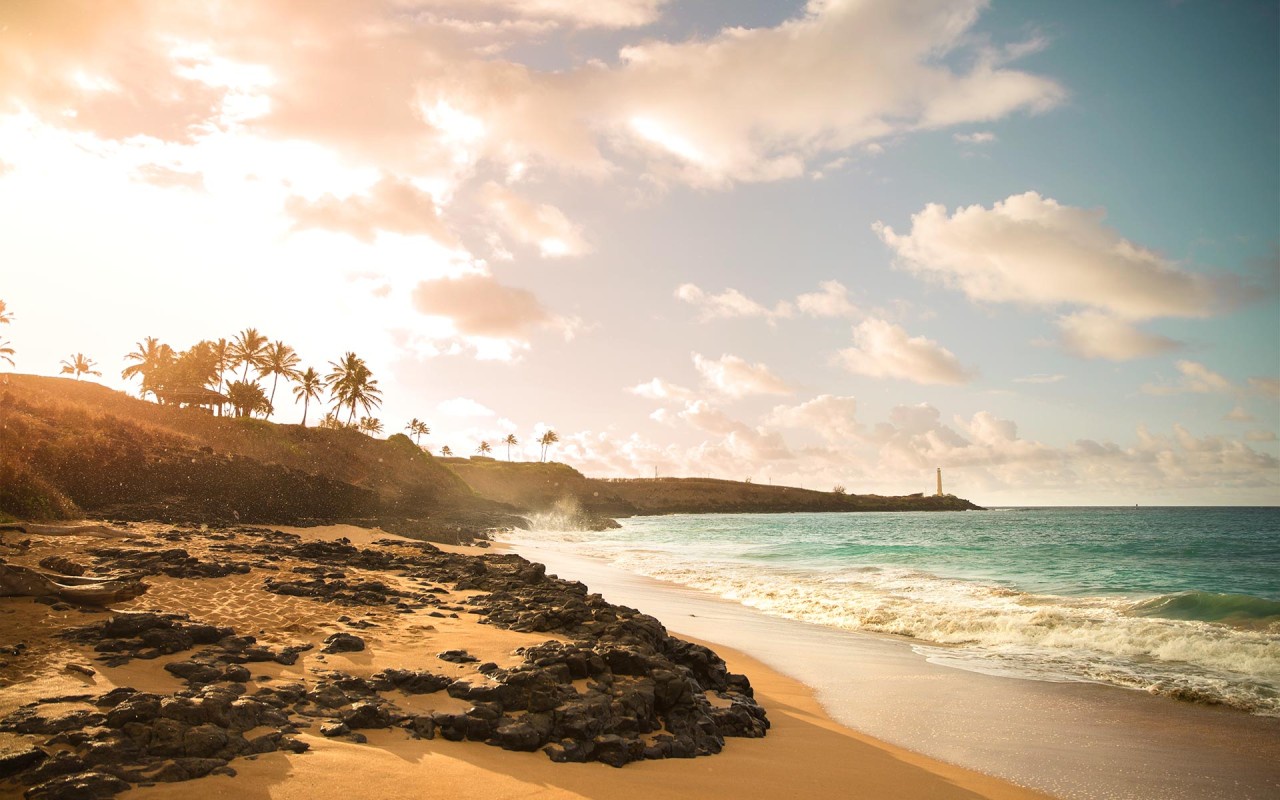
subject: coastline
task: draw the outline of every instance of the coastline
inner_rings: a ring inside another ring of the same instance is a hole
[[[1087,683],[1055,683],[973,672],[933,663],[913,650],[914,640],[894,636],[852,632],[771,616],[705,592],[625,572],[602,561],[551,547],[537,547],[525,535],[513,549],[526,557],[547,564],[550,572],[604,587],[611,601],[641,608],[661,619],[676,636],[708,639],[751,654],[766,665],[812,686],[824,708],[841,724],[945,763],[954,763],[1065,798],[1267,798],[1280,792],[1280,719],[1255,716],[1225,708],[1196,705],[1111,686]]]
[[[773,726],[765,738],[729,738],[720,754],[697,758],[637,761],[618,769],[599,763],[554,763],[540,752],[513,752],[474,742],[414,739],[402,730],[371,726],[361,734],[331,737],[306,724],[290,734],[306,752],[278,751],[233,758],[226,769],[179,782],[140,781],[131,797],[344,798],[355,792],[391,797],[418,796],[424,784],[436,794],[459,798],[684,796],[763,797],[800,791],[814,797],[989,798],[1015,800],[1045,797],[986,775],[953,766],[878,741],[836,723],[822,709],[809,688],[744,654],[717,646],[734,670],[747,673]],[[422,611],[351,607],[261,591],[262,573],[254,571],[201,578],[153,576],[148,594],[116,606],[112,611],[180,610],[213,625],[233,625],[269,648],[302,640],[314,643],[351,625],[339,622],[347,614],[364,617],[359,633],[369,644],[363,651],[321,654],[318,649],[300,652],[295,663],[251,663],[250,689],[319,681],[338,673],[360,677],[393,667],[470,675],[467,665],[440,664],[432,655],[437,650],[462,649],[505,667],[523,660],[513,650],[560,637],[496,627],[465,614],[425,617]],[[42,713],[87,714],[88,699],[128,685],[140,691],[182,695],[183,683],[162,667],[173,659],[94,661],[89,674],[64,669],[64,663],[91,663],[95,652],[50,635],[53,630],[105,618],[17,598],[1,598],[6,626],[30,646],[5,675],[8,683],[0,691],[0,718],[26,706]],[[374,530],[327,526],[295,530],[307,543],[347,538],[356,548],[380,540],[412,541]],[[442,693],[410,696],[393,691],[395,702],[411,713],[462,713],[469,703]],[[75,555],[102,543],[68,536],[53,544],[36,542],[31,559],[51,551]],[[32,742],[31,736],[0,732],[0,750]],[[0,797],[21,797],[25,788],[10,781],[0,783]],[[204,543],[197,531],[182,544],[199,554]],[[486,555],[490,550],[441,546],[450,553]],[[612,587],[597,584],[591,589],[610,594]],[[151,526],[149,537],[168,526]]]

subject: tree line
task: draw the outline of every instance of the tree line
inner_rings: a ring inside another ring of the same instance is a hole
[[[247,328],[231,339],[203,340],[181,352],[151,335],[136,343],[136,349],[123,357],[130,363],[120,374],[126,380],[140,379],[140,397],[162,404],[208,407],[219,413],[229,405],[236,417],[269,419],[275,412],[275,400],[282,378],[296,401],[303,404],[302,426],[306,426],[311,402],[322,403],[327,392],[331,407],[317,425],[332,429],[351,428],[371,436],[383,433],[385,425],[371,413],[382,404],[382,393],[366,362],[350,350],[338,360],[328,362],[329,370],[323,375],[311,366],[301,369],[301,359],[294,349],[282,341],[271,341],[254,328]],[[97,362],[78,351],[60,362],[60,372],[79,379],[84,375],[101,376]],[[431,428],[416,416],[403,428],[420,448],[422,436],[430,436]],[[545,461],[552,446],[560,440],[555,430],[546,430],[539,438],[541,461]],[[0,359],[14,367],[14,350],[7,340],[0,339]],[[511,461],[511,448],[520,444],[515,434],[509,434],[499,443],[506,446],[507,460]],[[10,324],[14,316],[0,299],[0,324]],[[475,452],[486,457],[494,450],[488,441],[481,441]],[[439,451],[444,458],[455,454],[446,444]],[[261,383],[269,378],[269,387]]]

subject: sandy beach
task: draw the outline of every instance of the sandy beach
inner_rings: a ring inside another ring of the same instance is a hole
[[[734,672],[746,674],[771,726],[765,738],[726,738],[721,753],[689,759],[638,760],[619,769],[600,763],[554,763],[541,752],[514,752],[472,741],[413,738],[402,728],[372,725],[326,736],[319,729],[333,719],[291,717],[299,725],[285,740],[299,744],[233,758],[203,777],[178,781],[152,764],[133,782],[136,797],[348,797],[354,794],[385,797],[766,797],[797,794],[816,797],[917,798],[1030,798],[1044,795],[887,744],[835,723],[822,709],[810,688],[743,654],[708,642]],[[112,612],[182,611],[195,620],[256,637],[256,645],[272,652],[312,645],[289,664],[266,661],[245,663],[251,676],[239,685],[246,697],[297,684],[314,689],[339,674],[370,680],[387,670],[425,670],[450,680],[477,679],[478,664],[512,669],[523,660],[516,650],[564,638],[482,624],[473,613],[439,610],[465,607],[476,592],[438,590],[439,605],[415,610],[345,604],[262,591],[264,579],[307,565],[285,559],[243,572],[205,578],[150,576],[146,595],[111,608]],[[110,666],[90,647],[53,635],[108,616],[16,598],[2,598],[0,609],[7,640],[24,645],[0,670],[0,716],[11,721],[24,709],[47,722],[105,710],[94,700],[124,687],[163,696],[208,694],[228,683],[215,681],[196,690],[163,666],[191,655],[182,652]],[[79,739],[64,726],[60,734],[18,733],[12,724],[0,736],[0,748],[11,754],[37,744],[49,752],[74,751],[92,760],[85,742],[105,729],[88,724]],[[442,691],[415,694],[389,689],[377,701],[417,720],[432,714],[462,715],[471,703]],[[35,563],[55,552],[75,562],[104,547],[103,540],[75,536],[46,541],[34,536],[27,552],[5,556],[12,563]],[[345,539],[358,548],[386,549],[397,539],[377,530],[330,526],[287,530],[304,543]],[[205,532],[192,531],[180,544],[194,562],[211,563],[220,556]],[[31,791],[18,774],[0,783],[0,797],[57,797],[49,786]],[[320,653],[322,641],[336,633],[358,634],[366,648],[353,652]],[[436,653],[463,650],[476,661],[445,662]],[[149,541],[171,529],[164,525],[138,525]],[[485,556],[486,549],[441,547],[453,554]],[[66,669],[67,663],[92,667],[93,675]],[[346,568],[349,577],[371,577],[366,569]],[[376,577],[390,585],[406,579],[383,573]],[[708,697],[712,706],[728,706],[724,698]],[[244,733],[262,735],[266,725]],[[147,549],[126,541],[121,547]]]

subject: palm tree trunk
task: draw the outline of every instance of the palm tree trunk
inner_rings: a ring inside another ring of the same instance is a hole
[[[304,415],[301,424],[304,428],[306,425],[306,420],[308,411],[309,401],[309,397],[304,397]]]
[[[271,407],[271,411],[274,411],[274,395],[276,391],[279,375],[279,373],[274,373],[273,378],[273,385],[271,394],[269,399],[269,403]],[[269,411],[264,418],[269,418],[271,412]]]

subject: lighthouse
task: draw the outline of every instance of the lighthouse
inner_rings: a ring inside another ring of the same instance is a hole
[[[936,473],[936,496],[941,497],[943,496],[942,479],[941,468],[939,466]]]

